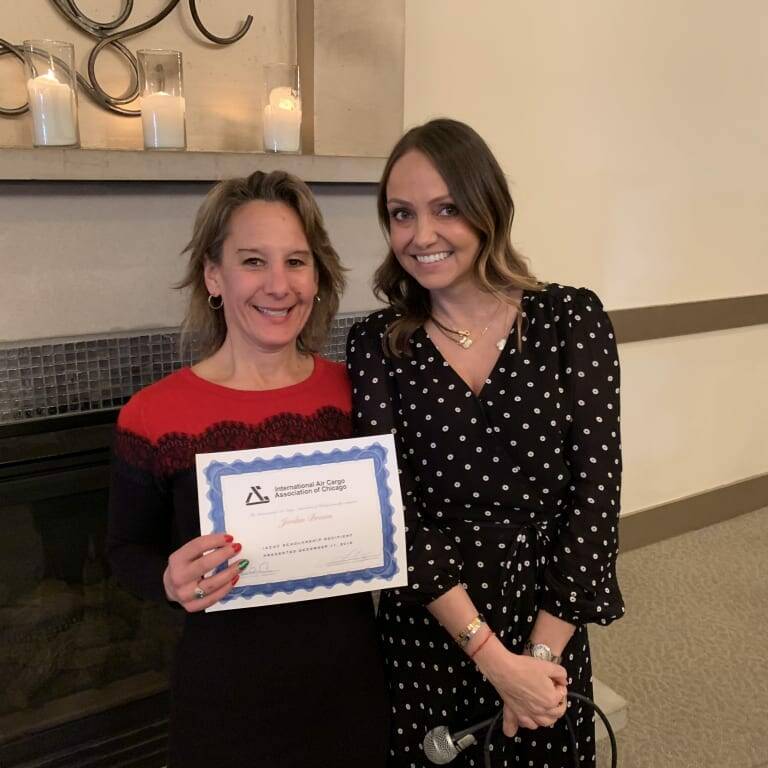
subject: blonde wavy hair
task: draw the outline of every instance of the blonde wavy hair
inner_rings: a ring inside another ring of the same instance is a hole
[[[510,236],[514,213],[514,205],[505,176],[487,144],[469,125],[451,119],[441,118],[410,129],[396,144],[389,156],[378,189],[377,205],[379,221],[389,242],[389,212],[387,206],[387,184],[393,167],[402,156],[411,151],[418,151],[427,157],[444,180],[456,206],[480,239],[480,249],[473,265],[474,277],[481,288],[508,304],[518,306],[519,302],[509,294],[516,289],[540,290],[543,286],[531,273],[524,258],[512,245]],[[409,341],[416,329],[426,322],[432,311],[429,292],[402,268],[390,246],[388,254],[375,273],[373,281],[374,294],[386,302],[401,315],[389,325],[385,340],[385,352],[397,357],[408,354]],[[522,318],[517,313],[518,345],[522,342]]]
[[[202,357],[208,357],[221,347],[226,337],[227,327],[223,311],[213,311],[208,304],[209,295],[204,278],[205,263],[221,264],[223,243],[228,235],[229,222],[235,210],[251,201],[281,202],[293,209],[299,217],[312,254],[318,278],[318,301],[313,302],[312,311],[297,340],[298,350],[305,352],[319,352],[324,344],[332,321],[338,310],[341,295],[345,286],[344,268],[328,237],[319,208],[309,187],[297,177],[282,171],[274,171],[268,174],[258,171],[249,176],[221,181],[210,190],[197,213],[192,238],[182,253],[189,253],[189,260],[185,276],[176,288],[191,290],[182,329],[183,343],[188,344],[195,339]]]

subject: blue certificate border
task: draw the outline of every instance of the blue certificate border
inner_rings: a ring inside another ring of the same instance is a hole
[[[250,461],[239,460],[229,463],[214,461],[207,466],[204,472],[209,488],[207,496],[212,506],[208,516],[213,523],[213,533],[226,531],[222,490],[222,478],[227,476],[299,467],[308,467],[336,463],[343,463],[369,459],[373,460],[382,527],[383,564],[379,567],[354,570],[314,577],[254,585],[247,585],[233,588],[220,602],[225,603],[237,598],[248,599],[256,595],[271,596],[279,592],[291,593],[299,589],[310,591],[318,587],[332,587],[338,584],[350,585],[357,581],[369,581],[373,579],[391,580],[399,571],[394,554],[397,548],[394,542],[394,509],[390,501],[391,491],[388,483],[389,473],[386,467],[387,449],[377,442],[364,447],[353,447],[347,450],[335,449],[328,452],[316,451],[308,455],[299,453],[289,456],[278,455],[271,459],[256,458]]]

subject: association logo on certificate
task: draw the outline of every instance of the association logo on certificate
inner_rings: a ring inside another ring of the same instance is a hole
[[[243,546],[239,556],[250,561],[235,587],[223,599],[206,610],[213,611],[306,600],[400,586],[407,584],[403,511],[393,435],[382,435],[277,447],[196,455],[201,534],[227,531]]]

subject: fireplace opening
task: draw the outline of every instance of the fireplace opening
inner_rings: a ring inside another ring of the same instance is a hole
[[[0,514],[5,552],[0,560],[0,765],[9,768],[119,765],[152,768],[165,765],[168,700],[168,672],[180,630],[180,614],[168,607],[136,599],[113,582],[104,554],[109,476],[109,453],[116,410],[0,426]]]

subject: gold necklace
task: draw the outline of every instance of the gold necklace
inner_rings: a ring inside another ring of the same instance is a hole
[[[447,338],[466,350],[467,350],[476,342],[470,329],[453,329],[446,326],[434,317],[434,315],[430,315],[430,318],[435,325]],[[495,316],[495,311],[488,323],[479,334],[477,338],[479,339],[483,337],[490,327]],[[507,337],[505,336],[496,342],[496,346],[499,351],[503,350],[506,344]],[[506,324],[509,307],[508,304],[505,310],[505,318],[504,327],[506,330]]]
[[[436,327],[449,339],[460,346],[464,349],[469,349],[474,342],[470,329],[452,329],[444,325],[433,316],[431,318]],[[481,337],[487,329],[487,326],[480,335]]]

